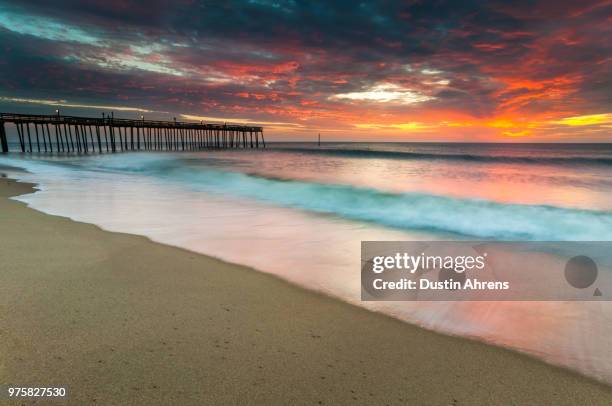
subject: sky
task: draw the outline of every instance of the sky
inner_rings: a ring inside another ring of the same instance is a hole
[[[0,111],[51,114],[58,108],[62,114],[97,116],[113,110],[115,117],[165,119],[262,124],[268,140],[315,140],[319,132],[323,140],[376,141],[612,142],[612,1],[467,1],[280,1],[258,0],[209,2],[185,0],[172,1],[58,0],[0,1]]]

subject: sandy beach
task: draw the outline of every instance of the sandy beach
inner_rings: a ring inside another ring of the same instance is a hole
[[[464,339],[438,334],[296,287],[270,275],[169,246],[154,243],[143,237],[102,231],[98,227],[40,213],[9,197],[32,192],[32,186],[0,177],[0,382],[18,385],[68,385],[70,404],[368,404],[486,405],[499,404],[611,405],[612,388],[574,373],[507,350]]]

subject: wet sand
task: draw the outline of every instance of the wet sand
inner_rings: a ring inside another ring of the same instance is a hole
[[[574,373],[507,350],[464,339],[440,335],[291,285],[278,278],[191,252],[151,242],[147,238],[103,231],[98,227],[40,213],[8,197],[31,192],[31,186],[0,177],[0,382],[21,385],[69,385],[70,404],[315,404],[374,404],[481,405],[499,404],[612,405],[612,388]]]

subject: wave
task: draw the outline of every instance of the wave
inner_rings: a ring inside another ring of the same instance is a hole
[[[181,180],[203,191],[255,199],[276,205],[300,209],[312,212],[335,215],[348,219],[369,222],[392,228],[441,232],[488,239],[511,240],[538,240],[543,241],[574,240],[592,241],[599,240],[612,240],[612,213],[541,205],[503,204],[487,200],[461,199],[422,193],[393,193],[347,185],[317,183],[267,177],[237,172],[213,170],[188,171],[181,169],[165,176]]]
[[[544,157],[520,156],[496,155],[460,154],[413,152],[403,151],[368,150],[362,149],[327,149],[323,148],[319,149],[307,148],[274,148],[273,151],[278,151],[320,155],[356,158],[386,159],[439,160],[447,160],[488,163],[512,163],[535,164],[575,164],[598,165],[612,165],[612,158],[602,157],[592,157],[576,156],[556,157],[552,156]]]
[[[415,192],[397,193],[343,184],[330,184],[264,176],[256,174],[217,169],[203,164],[200,159],[186,159],[148,154],[135,156],[128,161],[117,156],[76,159],[68,161],[48,162],[37,160],[11,160],[14,165],[31,171],[86,170],[94,172],[112,172],[152,177],[204,192],[258,200],[277,206],[294,208],[316,213],[334,215],[342,218],[372,223],[386,227],[405,230],[419,230],[486,239],[538,241],[612,241],[612,213],[608,212],[542,205],[509,204],[477,199],[467,199]]]

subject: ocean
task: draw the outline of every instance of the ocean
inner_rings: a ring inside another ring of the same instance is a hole
[[[337,298],[442,333],[464,336],[507,347],[612,383],[612,305],[607,302],[364,302],[360,300],[360,242],[366,240],[445,240],[449,239],[523,241],[612,241],[612,144],[450,144],[428,143],[325,143],[320,147],[312,143],[271,143],[266,150],[233,150],[209,152],[139,152],[81,156],[27,155],[12,153],[0,156],[0,165],[24,168],[28,173],[0,168],[7,176],[39,184],[40,192],[16,198],[41,211],[97,225],[104,229],[147,236],[152,240],[242,264]]]

